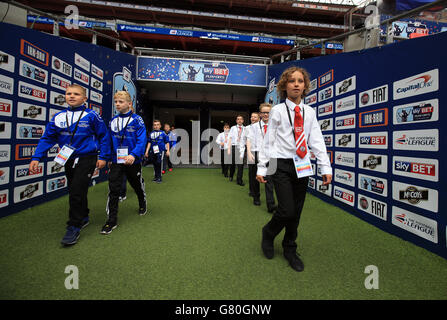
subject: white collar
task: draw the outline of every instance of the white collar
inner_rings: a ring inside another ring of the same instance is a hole
[[[287,97],[285,103],[288,108],[292,111],[296,110],[295,109],[296,104],[289,99]],[[297,106],[299,106],[302,111],[304,107],[304,105],[303,98],[302,100],[301,98],[300,104]]]

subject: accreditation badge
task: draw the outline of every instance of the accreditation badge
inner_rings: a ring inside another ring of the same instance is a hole
[[[153,151],[156,155],[157,154],[160,152],[159,147],[158,145],[154,145],[153,147]]]
[[[314,174],[313,171],[312,166],[310,161],[309,152],[304,156],[306,157],[302,158],[301,158],[297,155],[295,155],[293,159],[296,170],[297,176],[299,178],[310,176]]]
[[[123,164],[125,163],[125,159],[128,155],[128,148],[126,147],[119,147],[121,148],[117,148],[116,155],[117,153],[117,163],[119,164]]]
[[[68,160],[75,150],[76,149],[71,146],[67,145],[64,145],[54,159],[55,162],[63,166],[64,166],[67,160]]]

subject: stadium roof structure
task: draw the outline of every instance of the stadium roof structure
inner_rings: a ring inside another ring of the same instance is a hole
[[[133,0],[129,1],[119,0],[107,1],[85,0],[62,1],[58,0],[16,0],[25,5],[49,13],[63,16],[65,8],[69,5],[75,5],[79,10],[79,15],[90,19],[114,21],[119,23],[166,28],[176,28],[192,30],[201,30],[267,37],[276,37],[293,40],[291,45],[246,42],[229,40],[186,37],[174,37],[170,35],[142,33],[116,30],[112,32],[105,30],[103,32],[116,36],[136,47],[145,47],[182,50],[215,52],[255,56],[269,56],[290,49],[294,42],[329,38],[346,32],[345,16],[355,7],[371,0],[326,0],[304,1],[282,0],[179,0],[175,1],[161,0]],[[74,30],[65,30],[61,27],[61,35],[83,41],[89,41],[90,35],[84,35]],[[50,32],[52,27],[35,23],[34,29]]]

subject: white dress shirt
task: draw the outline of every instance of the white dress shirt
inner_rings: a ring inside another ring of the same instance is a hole
[[[268,122],[269,126],[259,154],[259,161],[257,175],[266,176],[267,170],[266,165],[270,158],[292,159],[296,153],[295,140],[293,132],[293,125],[295,114],[294,108],[297,105],[288,99],[284,103],[278,104],[271,109]],[[308,150],[311,149],[317,158],[317,163],[321,169],[321,174],[332,174],[331,166],[322,134],[313,108],[304,104],[303,99],[299,105],[301,112],[304,117],[304,129]],[[291,126],[287,110],[288,108],[292,124]]]
[[[222,149],[224,150],[228,149],[229,136],[229,132],[220,132],[216,139],[216,142],[219,146],[222,151]],[[221,145],[221,143],[224,143],[224,146]]]
[[[264,139],[264,125],[268,125],[265,123],[261,120],[261,121],[255,123],[250,126],[250,130],[248,131],[247,138],[251,145],[250,150],[251,152],[260,151],[262,146],[262,143]]]
[[[243,140],[245,128],[244,126],[235,125],[231,127],[230,131],[229,136],[231,140],[231,145],[240,147],[241,144],[243,144]],[[239,127],[241,128],[241,132],[239,136]]]

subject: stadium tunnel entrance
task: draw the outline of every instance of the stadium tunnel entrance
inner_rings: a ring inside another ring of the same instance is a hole
[[[149,132],[152,128],[152,121],[157,118],[163,124],[168,123],[177,129],[181,128],[187,131],[189,135],[189,163],[193,163],[193,159],[200,159],[200,153],[203,147],[207,145],[209,141],[200,141],[200,145],[193,145],[193,134],[201,136],[204,130],[212,128],[222,132],[224,123],[229,123],[230,127],[236,124],[235,119],[240,113],[244,118],[244,125],[250,124],[250,113],[258,110],[259,104],[264,101],[266,88],[260,87],[239,86],[208,84],[164,82],[150,81],[138,81],[139,90],[140,112],[145,122]],[[199,126],[193,126],[193,121],[198,121]]]

